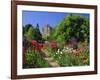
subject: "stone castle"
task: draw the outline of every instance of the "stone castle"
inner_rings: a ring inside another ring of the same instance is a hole
[[[46,24],[44,28],[42,30],[42,36],[46,36],[44,37],[50,36],[51,30],[52,32],[52,27],[48,24]]]

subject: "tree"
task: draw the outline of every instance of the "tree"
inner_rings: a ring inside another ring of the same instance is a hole
[[[66,16],[65,17],[55,28],[52,34],[53,34],[52,37],[53,38],[59,41],[59,42],[66,41],[67,41],[73,37],[77,39],[77,40],[82,42],[87,41],[89,41],[89,19],[79,15],[68,14],[70,15]]]
[[[25,38],[29,41],[30,41],[34,38],[32,36],[33,34],[33,26],[30,24],[25,24],[27,25],[23,26],[23,40]]]
[[[30,25],[32,24],[27,24],[24,26],[24,30],[23,30],[25,33],[28,32],[29,28],[34,26]]]
[[[28,40],[31,41],[33,38],[33,29],[34,28],[30,27],[25,35]]]
[[[39,28],[39,24],[37,24],[37,25],[33,32],[33,39],[37,40],[38,42],[42,40],[42,36],[40,31]]]
[[[42,37],[41,33],[39,29],[39,24],[37,24],[35,28],[30,24],[26,24],[28,25],[25,25],[25,28],[23,25],[23,36],[24,36],[28,39],[26,40],[33,41],[31,40],[36,40],[39,41],[37,42],[42,41]]]

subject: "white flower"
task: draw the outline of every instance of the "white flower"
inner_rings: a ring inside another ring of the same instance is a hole
[[[60,54],[63,54],[61,51]]]
[[[63,51],[67,50],[65,49],[61,50]]]
[[[56,54],[58,54],[57,51]]]
[[[67,50],[70,48],[66,47]]]
[[[61,57],[62,56],[59,56],[59,60]]]
[[[73,50],[73,48],[69,48],[72,50]]]
[[[60,50],[60,49],[58,49],[57,51],[59,54]]]

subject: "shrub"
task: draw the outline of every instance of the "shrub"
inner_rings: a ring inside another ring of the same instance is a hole
[[[40,68],[45,67],[49,67],[48,61],[47,63],[40,54],[41,53],[36,51],[36,52],[31,51],[33,52],[28,52],[27,50],[26,54],[25,58],[26,56],[26,64],[22,66],[24,67],[22,68],[38,68],[42,67]]]

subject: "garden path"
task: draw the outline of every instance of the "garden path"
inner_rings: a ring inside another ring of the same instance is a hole
[[[41,50],[45,56],[44,59],[48,62],[51,67],[59,67],[60,66],[57,61],[55,61],[53,57],[50,55],[46,49],[43,49]]]

